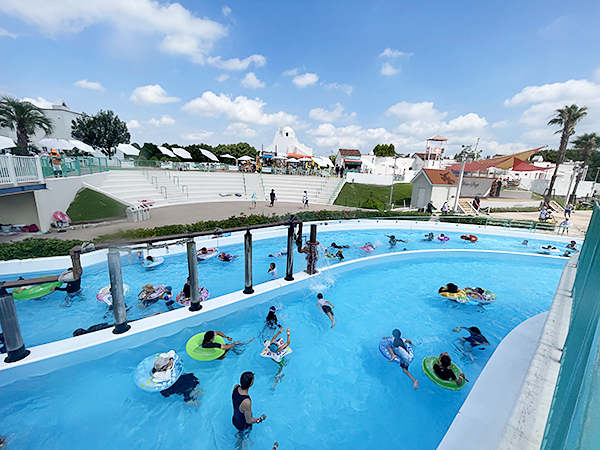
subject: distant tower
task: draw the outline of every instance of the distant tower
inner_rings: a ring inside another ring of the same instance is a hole
[[[445,152],[448,139],[443,137],[439,135],[436,135],[426,140],[426,159],[431,160],[437,160],[442,159]]]

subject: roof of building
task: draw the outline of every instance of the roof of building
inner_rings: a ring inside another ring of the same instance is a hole
[[[448,139],[443,137],[438,134],[428,139],[428,140],[437,141],[448,141]]]
[[[433,185],[458,185],[458,181],[456,177],[451,170],[424,169],[423,171]]]
[[[339,153],[343,156],[356,156],[360,157],[361,155],[360,151],[356,149],[339,149]]]

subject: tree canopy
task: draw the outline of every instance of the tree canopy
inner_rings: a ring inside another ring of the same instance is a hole
[[[475,160],[473,161],[478,160],[481,156],[482,151],[473,149],[471,145],[466,145],[465,147],[464,145],[462,151],[458,153],[455,157],[456,161],[470,160],[468,159]]]
[[[72,129],[71,136],[91,146],[95,149],[100,151],[111,158],[116,152],[116,148],[120,143],[130,143],[130,134],[125,123],[118,118],[111,110],[104,111],[100,110],[97,114],[92,116],[85,114],[72,121]]]
[[[395,148],[393,144],[377,144],[373,150],[373,154],[376,156],[381,157],[392,157],[396,156]]]
[[[0,98],[0,127],[5,127],[11,130],[16,130],[17,136],[17,146],[21,155],[28,155],[28,150],[29,136],[35,134],[38,129],[43,130],[47,136],[52,133],[54,129],[54,124],[45,114],[42,109],[29,102],[21,100],[5,95]]]

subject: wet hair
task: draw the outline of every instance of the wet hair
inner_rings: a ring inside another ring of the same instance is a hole
[[[442,355],[440,359],[440,361],[443,367],[449,367],[451,364],[451,360],[449,356],[447,355]]]
[[[214,331],[206,331],[204,335],[202,345],[204,345],[210,342],[211,342],[215,335]]]
[[[482,334],[478,327],[472,326],[474,327],[469,327],[468,329],[473,333],[479,334],[480,335]]]
[[[395,235],[391,235],[390,238],[391,239],[395,239]]]
[[[278,346],[276,343],[271,343],[269,347],[269,350],[274,353],[277,352]]]
[[[400,330],[396,329],[394,329],[392,333],[394,337],[393,344],[394,347],[401,347],[405,350],[408,351],[405,344],[401,338],[401,334]]]
[[[317,298],[322,299],[323,297],[322,293],[319,293],[317,296]]]
[[[254,379],[254,374],[251,372],[245,372],[241,375],[240,380],[240,385],[243,390],[244,390],[248,389],[251,385]]]

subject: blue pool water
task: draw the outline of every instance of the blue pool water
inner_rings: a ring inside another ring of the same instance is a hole
[[[110,282],[106,262],[84,268],[82,283],[82,302],[77,296],[70,307],[60,307],[64,304],[65,292],[56,292],[37,300],[16,301],[23,338],[28,347],[71,337],[74,330],[103,322],[113,323],[112,313],[107,314],[106,304],[96,301],[96,293]],[[430,242],[423,241],[424,231],[415,230],[327,231],[327,227],[320,227],[318,237],[323,246],[335,242],[339,245],[351,245],[350,249],[344,249],[345,261],[404,250],[435,249],[467,249],[515,251],[534,254],[544,245],[551,244],[562,250],[567,244],[550,239],[534,240],[538,236],[532,235],[529,247],[521,245],[522,239],[513,237],[480,234],[478,242],[472,243],[460,239],[461,232],[449,232],[450,241],[443,243],[438,241]],[[146,308],[139,307],[136,297],[145,283],[172,285],[175,295],[181,290],[187,277],[187,261],[185,253],[165,256],[165,264],[148,272],[135,262],[135,256],[122,258],[123,281],[133,289],[126,301],[129,307],[128,320],[135,320],[167,309],[163,300]],[[232,262],[220,262],[215,258],[198,263],[200,285],[209,289],[212,298],[244,289],[244,273],[243,244],[220,246],[222,251],[241,256]],[[286,250],[286,237],[281,237],[253,241],[253,275],[255,285],[273,279],[267,272],[270,262],[276,262],[280,278],[285,276],[286,257],[271,258],[267,255]],[[296,252],[294,259],[294,271],[306,269],[305,256]],[[389,247],[387,235],[393,235],[400,239],[411,239],[408,243],[399,242],[395,247]],[[360,249],[366,242],[372,242],[376,247],[375,251],[368,253]],[[319,266],[339,262],[324,258],[322,248]],[[57,274],[54,272],[21,274],[25,278],[48,274]],[[13,275],[7,279],[17,279],[19,275]]]
[[[62,449],[69,448],[106,449],[192,448],[197,449],[232,449],[235,444],[234,429],[231,423],[231,391],[243,371],[255,371],[256,381],[250,391],[254,415],[267,414],[266,422],[255,425],[251,435],[256,449],[267,449],[278,440],[282,449],[353,449],[380,448],[435,449],[496,346],[517,324],[549,308],[565,261],[554,258],[514,258],[484,259],[464,255],[453,260],[422,258],[406,261],[401,255],[381,265],[362,267],[334,275],[326,271],[311,279],[311,287],[276,300],[280,322],[292,330],[292,352],[281,383],[271,390],[277,364],[260,356],[263,324],[270,303],[242,310],[219,319],[108,357],[60,369],[41,377],[25,378],[0,389],[0,433],[9,436],[9,449]],[[200,408],[185,405],[179,396],[168,397],[144,392],[134,386],[131,376],[138,362],[152,353],[175,349],[184,361],[186,372],[194,372],[205,391]],[[220,330],[238,340],[254,339],[241,355],[228,355],[223,361],[201,362],[191,359],[185,352],[186,339],[206,329]],[[447,391],[433,384],[420,370],[421,359],[447,350],[472,382],[459,392]],[[378,341],[397,327],[414,343],[415,358],[409,369],[421,383],[417,392],[396,364],[388,363],[378,351]],[[450,282],[460,285],[479,285],[497,293],[496,303],[483,307],[451,303],[436,294],[438,287]],[[491,343],[490,348],[475,352],[474,363],[455,348],[458,335],[452,331],[455,326],[478,326]],[[316,293],[321,292],[335,305],[336,327],[332,331],[329,320],[316,306]]]

